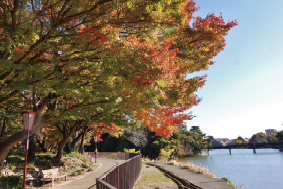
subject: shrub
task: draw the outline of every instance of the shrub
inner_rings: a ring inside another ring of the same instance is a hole
[[[88,171],[93,171],[93,169],[92,168],[88,168],[87,172]]]
[[[23,182],[23,178],[20,176],[13,175],[11,176],[1,176],[0,179],[0,188],[3,189],[15,189],[22,188]]]
[[[72,172],[71,175],[72,176],[76,176],[76,172]]]
[[[76,171],[78,175],[81,175],[82,173],[82,171],[80,170],[78,170]]]
[[[44,155],[45,159],[52,159],[52,156],[50,155],[45,155],[45,157]]]
[[[89,168],[89,166],[87,164],[83,163],[80,165],[84,168]]]

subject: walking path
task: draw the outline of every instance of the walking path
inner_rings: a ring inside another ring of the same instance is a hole
[[[224,181],[220,180],[222,179],[213,178],[197,173],[191,171],[187,169],[183,169],[179,166],[170,165],[162,163],[153,162],[149,162],[150,164],[154,164],[163,168],[175,175],[188,181],[196,186],[197,186],[203,189],[234,189],[233,187],[229,185]]]
[[[55,186],[53,187],[49,187],[47,188],[54,189],[95,189],[96,187],[96,178],[97,178],[101,176],[106,172],[116,165],[121,163],[125,161],[123,160],[118,160],[110,159],[98,158],[97,161],[99,163],[99,167],[94,170],[94,171],[86,173],[86,174],[81,176],[80,178],[76,178],[75,180],[65,181],[59,184],[55,184]]]
[[[80,177],[73,180],[65,181],[59,184],[55,184],[55,186],[53,187],[47,187],[50,189],[95,189],[96,187],[96,178],[97,178],[101,176],[115,166],[119,164],[124,162],[124,160],[118,160],[102,158],[96,159],[100,166],[93,171],[85,174]],[[207,176],[196,173],[186,169],[183,169],[179,166],[170,165],[162,163],[152,162],[148,162],[148,163],[157,165],[177,176],[186,180],[194,185],[203,189],[233,189],[233,187],[229,185],[225,182],[220,179],[212,178],[211,178]]]

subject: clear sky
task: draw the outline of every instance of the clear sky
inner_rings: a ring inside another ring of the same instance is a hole
[[[193,125],[200,126],[201,130],[208,135],[212,135],[216,138],[236,138],[240,136],[249,138],[254,134],[258,132],[265,132],[265,129],[270,129],[283,130],[283,27],[283,0],[195,0],[201,9],[193,15],[204,17],[209,13],[215,12],[218,17],[221,13],[226,22],[237,19],[239,25],[231,29],[226,37],[227,44],[224,50],[218,56],[213,59],[216,63],[210,67],[208,71],[198,72],[191,76],[208,74],[207,81],[203,88],[196,93],[202,100],[199,105],[191,109],[192,113],[197,116],[192,120],[186,122],[188,130]]]

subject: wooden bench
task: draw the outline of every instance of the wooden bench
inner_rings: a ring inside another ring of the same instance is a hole
[[[65,182],[67,179],[67,175],[60,175],[59,173],[59,169],[57,168],[52,169],[42,170],[43,184],[44,186],[45,180],[46,179],[52,179],[52,188],[54,185],[54,179],[57,179],[65,177]]]

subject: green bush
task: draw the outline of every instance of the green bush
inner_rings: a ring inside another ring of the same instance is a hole
[[[88,168],[87,172],[88,171],[93,171],[93,169],[92,168]]]
[[[23,178],[20,176],[13,175],[11,176],[1,176],[0,179],[0,188],[3,189],[18,189],[22,188],[23,182]]]
[[[76,171],[78,175],[81,175],[82,173],[82,171],[80,170],[78,170]]]
[[[72,176],[76,176],[76,172],[72,172],[71,175]]]
[[[50,155],[45,155],[45,157],[44,155],[45,159],[52,159],[52,156]]]
[[[89,166],[87,164],[83,163],[80,165],[84,168],[89,168]]]

